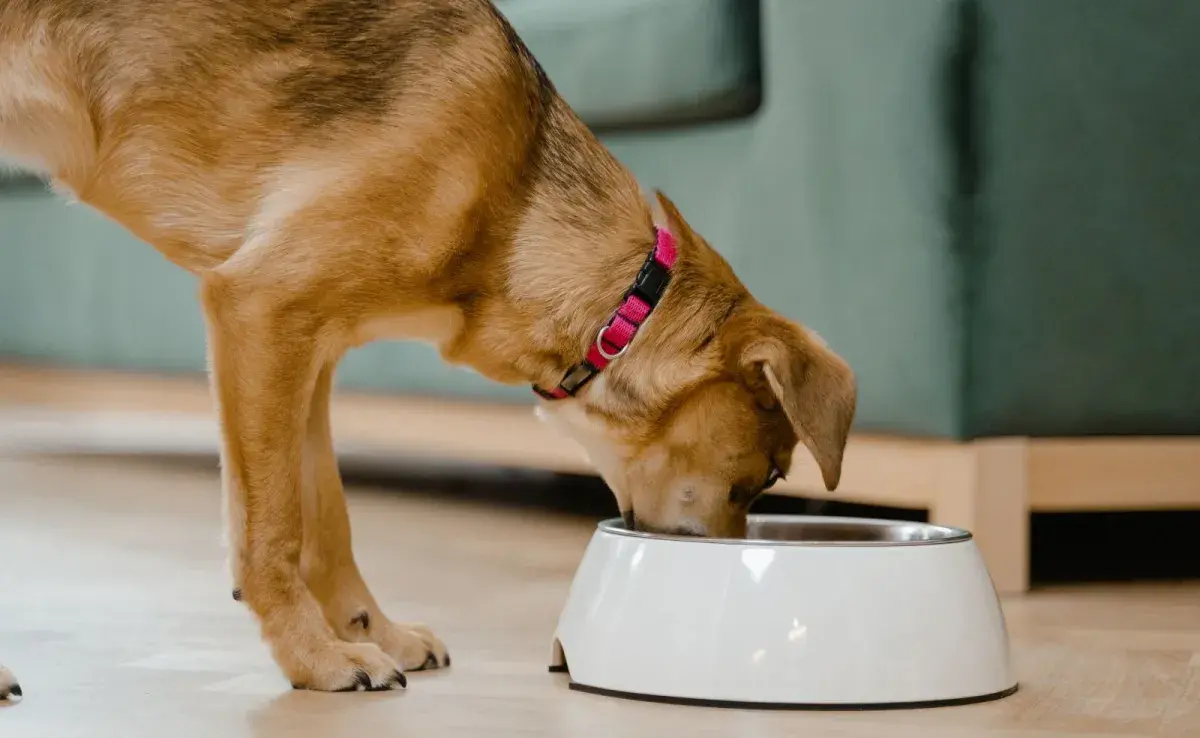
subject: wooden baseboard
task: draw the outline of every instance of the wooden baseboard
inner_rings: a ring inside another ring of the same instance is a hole
[[[1039,512],[1139,509],[1190,509],[1200,507],[1200,437],[1141,437],[1123,438],[1039,439],[1030,444],[1028,469],[1032,510]]]
[[[817,467],[805,450],[799,448],[791,475],[775,489],[777,493],[928,510],[932,521],[973,530],[1001,592],[1021,592],[1028,587],[1029,516],[1031,512],[1200,508],[1200,438],[987,439],[970,442],[854,434],[847,447],[841,487],[832,494],[824,490]],[[171,378],[0,365],[0,446],[36,449],[216,453],[217,429],[209,393],[202,377]],[[340,451],[386,458],[444,461],[584,473],[592,471],[579,448],[535,419],[531,406],[350,393],[335,397],[333,423]]]

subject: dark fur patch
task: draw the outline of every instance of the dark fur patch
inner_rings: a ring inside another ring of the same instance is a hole
[[[513,54],[521,60],[533,73],[537,82],[537,97],[541,108],[545,108],[551,99],[556,95],[556,91],[550,79],[536,58],[524,43],[506,17],[492,5],[491,9],[494,16],[502,30],[509,47]]]
[[[565,158],[571,153],[561,143],[554,131],[563,121],[555,118],[555,105],[564,107],[551,80],[536,58],[521,39],[511,24],[501,12],[492,5],[492,12],[527,82],[525,86],[525,106],[528,120],[532,122],[532,129],[520,176],[527,187],[532,187],[544,179],[555,178],[555,183],[560,186],[564,183],[571,188],[582,173]]]
[[[449,44],[472,28],[472,15],[456,2],[425,5],[410,15],[397,12],[396,4],[387,0],[317,0],[294,13],[291,24],[265,24],[255,40],[264,51],[297,51],[305,61],[279,82],[283,94],[279,110],[309,127],[318,127],[342,116],[376,118],[388,111],[406,80],[405,67],[416,49],[430,45]]]

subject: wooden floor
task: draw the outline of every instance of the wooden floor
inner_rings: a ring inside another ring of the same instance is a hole
[[[0,660],[18,673],[26,700],[0,710],[2,738],[191,738],[393,736],[524,736],[622,738],[692,736],[797,736],[965,738],[977,736],[1200,736],[1200,584],[1044,590],[1006,603],[1022,691],[1004,702],[924,711],[860,713],[754,713],[632,703],[568,692],[563,678],[545,672],[556,614],[592,526],[586,520],[371,489],[356,490],[352,499],[359,559],[385,607],[396,616],[430,622],[451,646],[455,668],[443,673],[413,675],[407,693],[326,695],[293,691],[275,671],[245,609],[231,601],[219,536],[219,502],[216,470],[109,459],[0,458]]]

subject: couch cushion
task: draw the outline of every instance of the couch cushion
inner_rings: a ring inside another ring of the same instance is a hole
[[[968,433],[972,435],[1141,435],[1200,434],[1200,208],[1200,139],[1196,113],[1200,110],[1200,4],[1157,0],[1099,4],[1088,0],[984,0],[981,59],[983,185],[979,196],[980,227],[973,254],[974,286],[970,325]]]
[[[496,3],[540,62],[562,95],[591,127],[606,128],[684,122],[732,117],[752,112],[759,102],[759,0],[500,0]]]

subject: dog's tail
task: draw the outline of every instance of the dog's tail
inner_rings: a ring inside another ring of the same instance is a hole
[[[23,696],[23,691],[12,672],[0,665],[0,702],[19,702]]]

